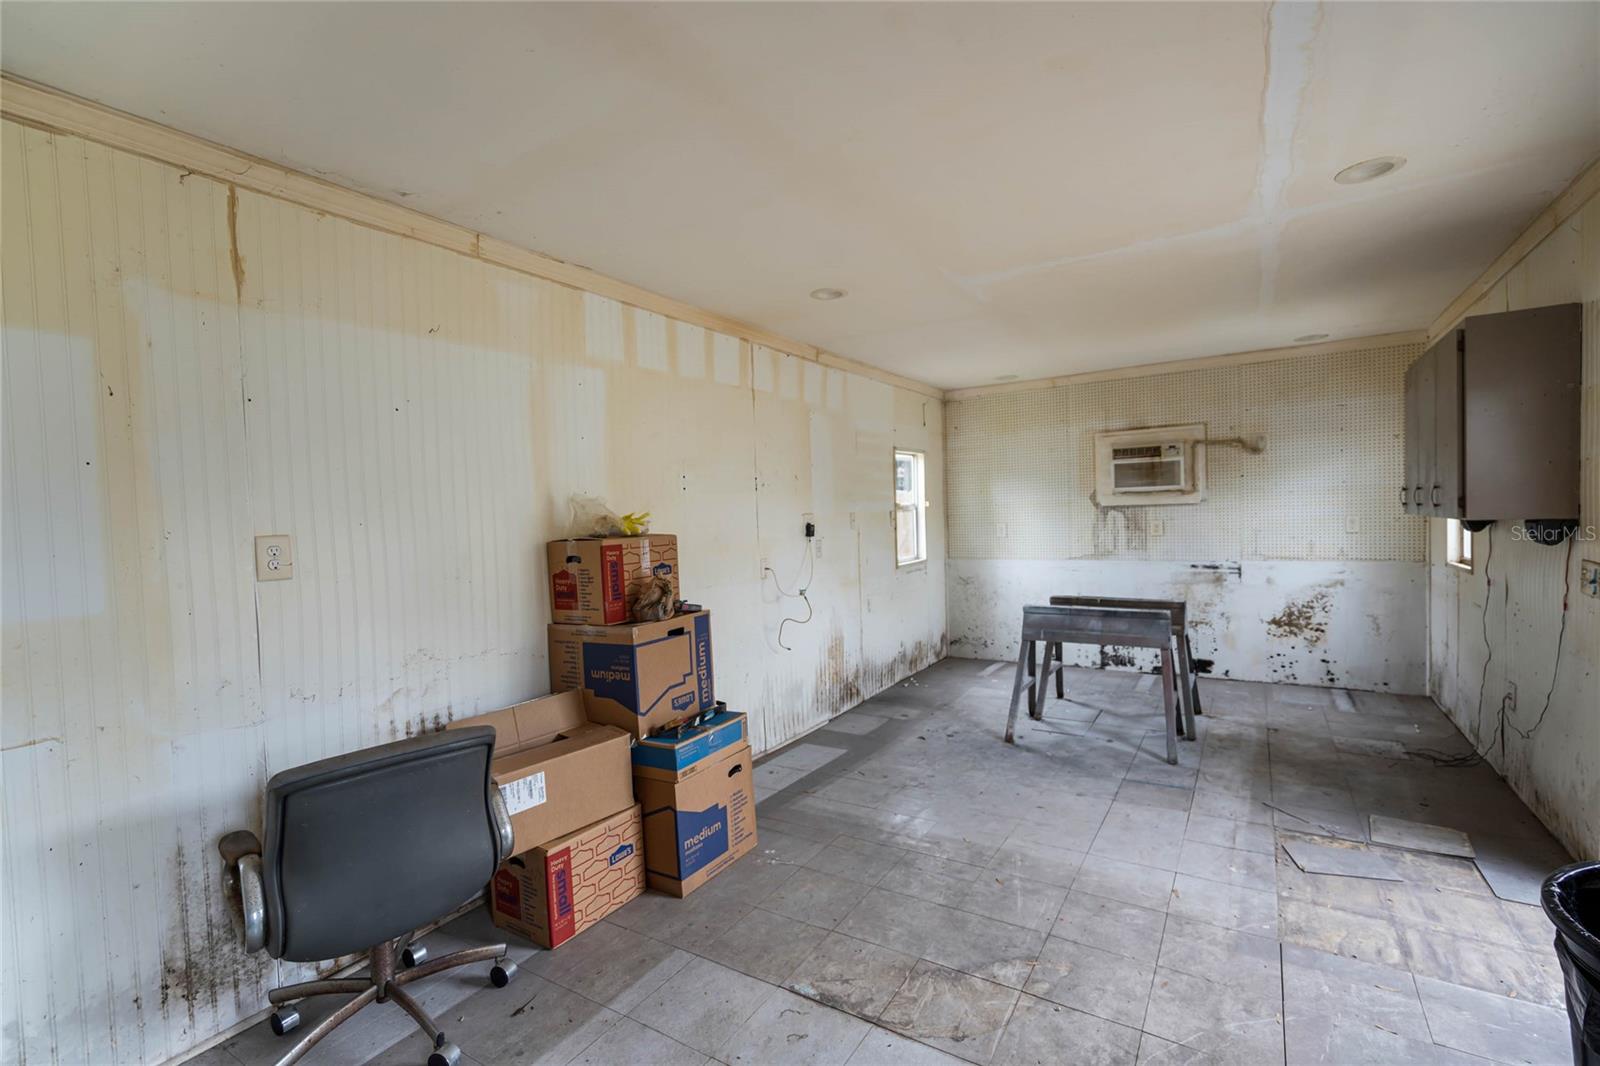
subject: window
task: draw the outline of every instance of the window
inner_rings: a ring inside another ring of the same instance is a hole
[[[1459,519],[1447,519],[1447,560],[1449,564],[1469,571],[1473,569],[1472,541],[1473,535]]]
[[[923,562],[927,559],[925,471],[925,455],[919,452],[896,450],[894,454],[894,507],[897,565],[902,566]]]

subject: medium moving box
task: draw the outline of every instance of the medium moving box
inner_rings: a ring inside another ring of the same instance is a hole
[[[491,883],[490,912],[495,925],[525,937],[546,948],[555,948],[642,893],[645,886],[641,812],[636,804],[585,827],[512,857],[500,866]]]
[[[652,888],[678,897],[686,896],[751,850],[756,844],[756,806],[753,785],[753,761],[749,744],[743,743],[695,763],[682,773],[635,766],[635,790],[643,810],[647,884]]]
[[[746,741],[746,715],[721,709],[705,717],[700,724],[667,734],[639,739],[632,748],[632,758],[635,768],[648,767],[682,773],[696,762]]]
[[[650,576],[663,576],[670,582],[674,601],[681,597],[676,536],[667,534],[652,534],[635,537],[587,538],[551,541],[546,545],[550,580],[552,621],[567,624],[611,625],[627,622],[634,587]]]
[[[557,690],[582,688],[586,692],[589,719],[620,727],[636,737],[646,737],[652,729],[715,707],[709,613],[701,610],[660,621],[616,626],[578,626],[551,624],[548,630],[551,687]]]
[[[522,852],[599,820],[633,803],[628,735],[617,728],[588,721],[582,692],[564,692],[484,714],[454,721],[446,728],[491,725],[497,733],[490,773],[506,801],[515,837],[514,850]]]

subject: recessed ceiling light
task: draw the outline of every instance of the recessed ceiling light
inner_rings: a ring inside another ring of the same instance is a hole
[[[1356,163],[1341,170],[1333,177],[1336,182],[1342,184],[1357,184],[1371,181],[1392,173],[1402,167],[1406,161],[1403,157],[1388,156],[1371,159]]]
[[[1326,333],[1310,333],[1293,338],[1296,343],[1305,343],[1326,340],[1330,335]]]
[[[1008,382],[1018,380],[1018,375],[1014,374],[1003,375],[997,376],[994,380],[998,382]]]
[[[846,291],[838,288],[819,288],[811,291],[810,296],[814,299],[820,301],[832,301],[842,298],[846,295]]]

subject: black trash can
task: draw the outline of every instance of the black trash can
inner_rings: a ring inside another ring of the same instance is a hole
[[[1563,970],[1575,1066],[1600,1066],[1600,862],[1571,864],[1554,872],[1543,883],[1541,897],[1544,910],[1556,927],[1555,948]]]

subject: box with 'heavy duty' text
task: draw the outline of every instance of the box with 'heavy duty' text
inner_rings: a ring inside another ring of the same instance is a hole
[[[643,892],[645,882],[640,809],[636,804],[598,822],[512,857],[496,872],[491,887],[490,907],[493,924],[519,934],[547,948],[557,947]]]
[[[629,621],[631,602],[640,587],[651,578],[665,578],[670,584],[674,601],[681,596],[676,536],[668,534],[649,534],[631,537],[581,538],[552,541],[547,544],[552,621],[565,624],[615,625]]]

